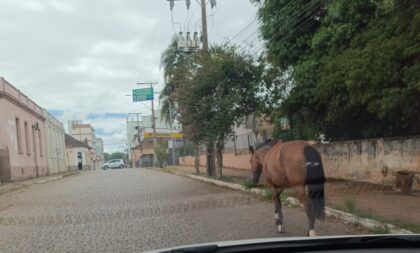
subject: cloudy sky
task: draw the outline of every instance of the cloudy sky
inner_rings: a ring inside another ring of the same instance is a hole
[[[131,98],[127,96],[136,85],[136,81],[159,81],[154,91],[159,91],[163,85],[162,73],[159,67],[160,54],[168,45],[174,33],[180,30],[193,32],[200,29],[198,0],[191,0],[191,11],[187,13],[184,1],[176,1],[173,13],[173,24],[168,0],[0,0],[0,75],[40,105],[51,112],[66,125],[69,119],[79,119],[92,124],[96,131],[96,135],[104,139],[106,152],[122,151],[126,136],[125,122],[128,113],[140,112],[144,115],[149,115],[150,111],[143,103],[131,103]],[[256,8],[247,0],[217,0],[217,7],[212,11],[208,5],[209,40],[212,44],[230,40],[252,51],[258,49],[260,43],[256,33],[257,21],[250,24],[255,18]],[[235,36],[245,28],[243,32]]]

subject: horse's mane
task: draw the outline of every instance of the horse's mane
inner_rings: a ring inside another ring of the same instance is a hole
[[[279,140],[268,139],[258,145],[256,146],[255,150],[257,150],[262,147],[266,146],[273,147],[278,141]]]

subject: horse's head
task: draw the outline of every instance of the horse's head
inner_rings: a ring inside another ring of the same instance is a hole
[[[262,172],[264,160],[266,154],[274,145],[278,143],[278,140],[276,140],[268,139],[256,147],[255,149],[251,146],[249,146],[249,151],[251,155],[250,161],[251,167],[252,176],[252,180],[254,184],[258,184]]]
[[[254,150],[252,146],[250,146],[249,149],[251,156],[250,160],[252,176],[251,177],[253,178],[251,178],[254,185],[258,184],[262,171],[262,163],[259,158],[257,152],[255,151]]]

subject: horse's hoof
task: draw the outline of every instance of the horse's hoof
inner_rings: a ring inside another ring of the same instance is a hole
[[[284,230],[284,226],[282,225],[278,225],[278,232],[280,233],[284,233],[285,231]]]
[[[315,230],[312,229],[308,231],[310,232],[308,233],[309,237],[313,237],[317,236]]]

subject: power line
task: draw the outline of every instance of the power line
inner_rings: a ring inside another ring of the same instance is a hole
[[[239,49],[245,50],[244,49],[247,47],[253,47],[250,45],[252,45],[251,43],[255,41],[255,40],[259,38],[258,29],[257,29],[244,40],[243,40],[241,44],[239,44]],[[253,39],[249,41],[247,40],[251,38],[254,37]],[[255,37],[254,36],[256,33],[256,36]]]
[[[289,30],[295,30],[301,27],[309,21],[316,15],[318,10],[316,10],[311,14],[302,18],[294,24],[296,25]],[[316,7],[320,7],[322,3],[320,0],[319,2],[315,2],[315,5],[312,5],[308,4],[300,11],[301,12],[297,14],[292,18],[296,18],[300,15],[299,14],[308,10],[311,8]],[[276,40],[280,38],[280,36],[283,36],[284,34],[285,33],[276,32],[274,38],[270,39],[272,40]],[[253,51],[252,55],[254,55],[266,45],[264,44],[256,50]]]
[[[311,2],[304,5],[302,9],[292,17],[291,16],[292,19],[297,18],[301,15],[300,14],[305,12],[311,9],[311,8],[321,6],[322,2],[323,1],[319,1],[315,2]],[[293,26],[293,30],[295,30],[302,26],[315,15],[317,11],[314,11],[316,12],[308,16],[302,18],[298,21],[296,23],[294,28]],[[284,35],[284,33],[280,33],[278,30],[277,32],[273,34],[276,35],[270,39],[271,41],[279,39],[280,37]],[[264,47],[265,43],[261,46],[250,54],[254,55],[260,50]],[[286,15],[291,13],[293,11],[292,9],[287,12],[289,13],[285,13]],[[240,48],[244,49],[248,46],[243,46]]]
[[[259,37],[258,33],[257,36],[250,42],[246,41],[251,37],[258,32],[259,28],[258,27],[255,31],[239,44],[239,49],[240,49],[244,50],[247,46],[251,48],[252,46],[252,44],[251,43],[257,39]],[[257,19],[257,17],[255,17],[252,21],[237,34],[234,36],[232,40],[234,40],[238,35],[242,33],[252,25]],[[285,7],[293,3],[292,2],[292,1],[285,6]],[[291,9],[290,8],[289,13],[293,10]],[[260,5],[261,7],[261,4]]]
[[[175,25],[178,25],[179,27],[180,32],[182,32],[182,28],[180,23],[176,22],[174,22],[174,11],[175,10],[171,9],[171,21],[173,30],[176,35],[178,33],[175,28]]]
[[[235,40],[238,36],[250,27],[251,27],[252,24],[257,20],[256,17],[242,29],[229,40],[231,41]]]

